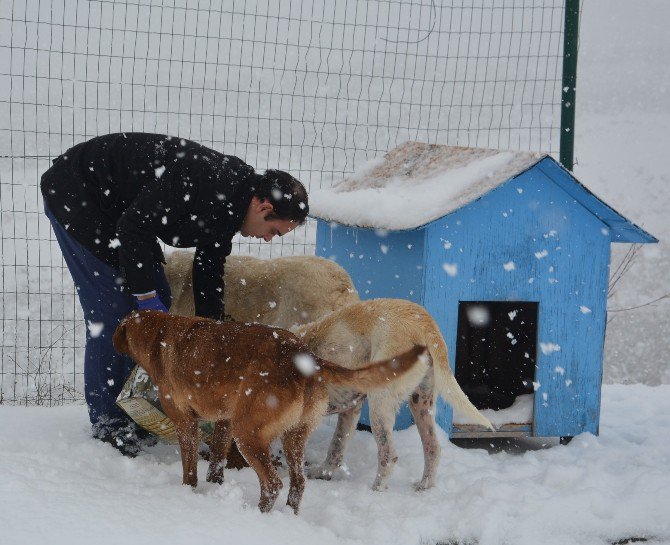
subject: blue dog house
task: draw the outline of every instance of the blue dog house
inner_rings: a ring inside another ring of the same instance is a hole
[[[472,402],[498,425],[498,432],[487,432],[454,419],[450,406],[438,401],[436,421],[451,437],[500,436],[537,436],[569,438],[583,432],[598,433],[611,243],[657,243],[656,239],[605,204],[548,155],[434,145],[408,141],[330,189],[314,191],[310,196],[311,214],[318,219],[316,254],[334,260],[349,272],[362,298],[394,297],[411,300],[424,306],[437,321],[446,342],[455,376]],[[411,413],[404,407],[396,422],[396,429],[411,425]],[[370,423],[364,410],[362,423]]]

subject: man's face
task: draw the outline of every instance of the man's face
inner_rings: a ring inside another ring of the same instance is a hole
[[[242,236],[249,237],[260,238],[268,242],[275,236],[282,236],[296,228],[298,224],[292,220],[282,219],[274,219],[266,220],[267,216],[273,212],[273,205],[267,201],[260,201],[257,197],[253,197],[240,230]]]

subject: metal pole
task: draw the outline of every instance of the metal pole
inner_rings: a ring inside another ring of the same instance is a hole
[[[576,84],[579,23],[579,0],[566,0],[564,27],[564,39],[561,110],[560,163],[571,172],[574,165],[574,140]]]

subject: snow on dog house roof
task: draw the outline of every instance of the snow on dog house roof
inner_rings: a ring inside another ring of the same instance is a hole
[[[613,242],[658,242],[655,238],[629,221],[594,195],[548,155],[539,153],[437,145],[418,142],[406,142],[388,152],[383,158],[370,161],[359,171],[330,188],[310,191],[310,214],[317,218],[356,227],[399,231],[419,228],[452,212],[478,199],[492,190],[537,165],[545,165],[542,172],[610,228]]]

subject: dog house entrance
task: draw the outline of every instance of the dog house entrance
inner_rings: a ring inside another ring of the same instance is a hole
[[[534,393],[533,383],[535,375],[538,316],[538,302],[517,302],[463,301],[459,303],[456,355],[456,379],[473,404],[480,410],[492,409],[497,411],[511,407],[519,396]]]

